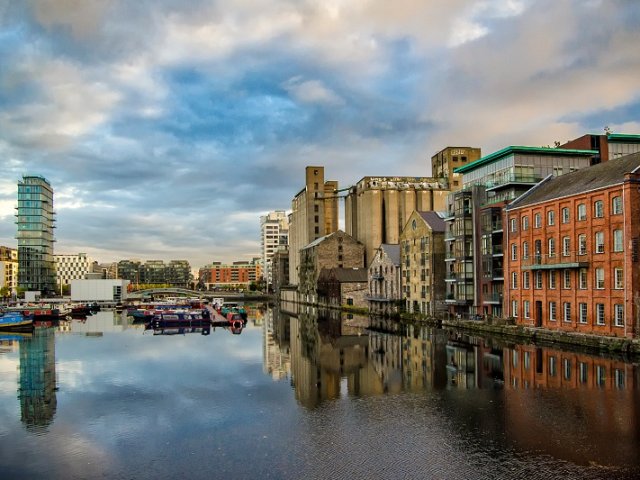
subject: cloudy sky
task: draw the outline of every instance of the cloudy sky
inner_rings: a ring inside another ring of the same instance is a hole
[[[259,253],[259,216],[270,210],[290,208],[292,198],[303,186],[305,165],[325,165],[327,177],[347,187],[367,175],[430,175],[430,155],[449,145],[478,146],[485,155],[508,145],[552,145],[588,133],[602,133],[604,125],[619,133],[640,133],[640,2],[633,0],[444,0],[135,0],[0,0],[0,245],[16,247],[14,216],[18,180],[26,173],[46,176],[55,190],[57,221],[55,254],[86,252],[101,263],[126,258],[155,259],[188,259],[195,268],[213,261],[248,260]]]

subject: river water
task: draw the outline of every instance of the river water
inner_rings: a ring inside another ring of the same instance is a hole
[[[49,328],[38,328],[33,335],[0,335],[0,479],[250,479],[254,478],[305,479],[486,479],[507,478],[618,479],[640,477],[640,383],[638,364],[626,359],[514,344],[426,327],[406,326],[345,315],[325,315],[309,309],[295,315],[260,305],[251,307],[246,327],[238,334],[217,326],[209,332],[151,331],[114,312],[101,312],[84,320],[69,320]]]

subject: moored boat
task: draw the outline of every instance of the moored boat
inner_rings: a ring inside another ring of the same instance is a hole
[[[8,311],[0,315],[0,330],[9,331],[29,331],[33,330],[33,321],[34,317],[31,315],[24,315],[22,312]]]

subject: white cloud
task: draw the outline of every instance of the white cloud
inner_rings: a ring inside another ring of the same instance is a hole
[[[282,85],[284,89],[298,101],[304,103],[315,103],[331,105],[341,105],[345,103],[340,97],[318,80],[304,80],[300,77],[292,77]]]

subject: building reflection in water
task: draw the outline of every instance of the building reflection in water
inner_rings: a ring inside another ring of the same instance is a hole
[[[55,334],[53,328],[37,328],[31,336],[26,336],[21,340],[19,349],[20,358],[19,395],[21,410],[21,419],[27,429],[47,427],[53,420],[57,408],[55,362]]]
[[[527,345],[515,345],[498,339],[477,337],[427,326],[404,325],[380,319],[370,320],[368,328],[362,328],[368,319],[350,319],[338,312],[324,313],[312,308],[289,305],[281,311],[275,308],[270,324],[265,364],[273,378],[283,378],[288,365],[297,400],[307,408],[314,408],[325,400],[336,399],[345,394],[359,396],[406,392],[435,392],[430,397],[460,430],[462,435],[478,432],[491,441],[503,441],[522,450],[541,452],[581,464],[617,465],[640,465],[636,450],[640,447],[640,391],[638,366],[621,358],[598,356]]]

